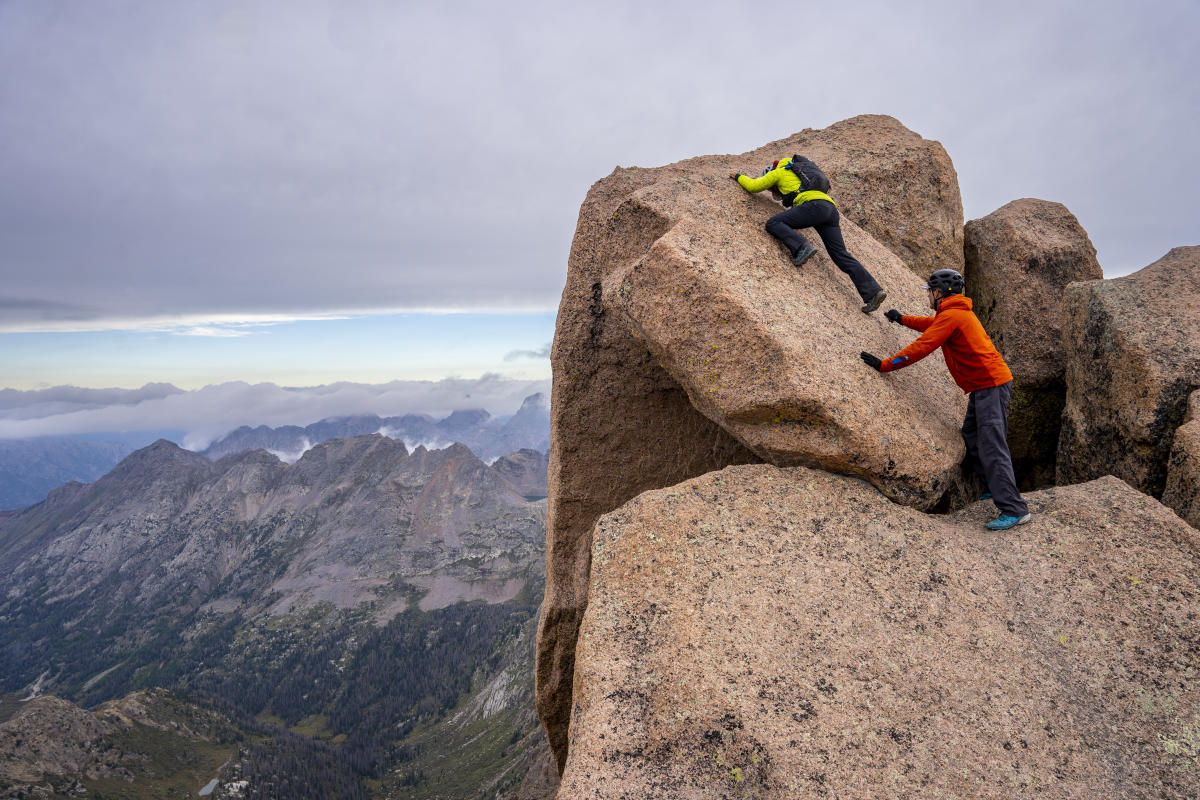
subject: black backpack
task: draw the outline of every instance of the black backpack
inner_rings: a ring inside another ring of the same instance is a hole
[[[828,178],[814,162],[809,159],[799,155],[794,155],[785,168],[795,173],[800,180],[801,185],[798,192],[813,191],[830,192],[831,184]]]

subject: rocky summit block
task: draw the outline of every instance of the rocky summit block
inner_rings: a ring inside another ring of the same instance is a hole
[[[1184,422],[1175,432],[1168,468],[1166,484],[1162,499],[1163,503],[1174,510],[1194,527],[1200,528],[1200,390],[1191,394]]]
[[[1015,200],[980,219],[969,221],[965,227],[966,278],[968,294],[974,299],[974,309],[1020,384],[1032,387],[1045,387],[1061,380],[1064,370],[1064,355],[1061,340],[1060,307],[1063,293],[1068,283],[1103,279],[1103,273],[1088,235],[1071,211],[1059,203],[1035,199]]]
[[[862,481],[801,468],[736,466],[641,496],[600,520],[594,536],[591,595],[578,644],[569,752],[558,800],[617,798],[966,798],[1194,798],[1200,790],[1200,677],[1194,668],[1200,651],[1200,535],[1162,505],[1112,477],[1028,494],[1033,520],[1007,534],[989,533],[981,524],[993,512],[980,503],[946,517],[893,504]]]
[[[1014,374],[1014,386],[1009,419],[1009,442],[1018,481],[1024,489],[1053,484],[1057,444],[1065,393],[1065,359],[1061,338],[1061,302],[1065,288],[1070,282],[1098,280],[1104,278],[1093,244],[1075,216],[1063,204],[1035,199],[1022,199],[1011,202],[982,218],[968,222],[965,228],[965,280],[977,315]]]
[[[1067,392],[1057,457],[1057,483],[1077,483],[1109,473],[1158,498],[1163,493],[1174,432],[1183,420],[1188,396],[1200,386],[1200,251],[1200,246],[1174,248],[1157,262],[1122,278],[1073,284],[1063,294],[1063,343],[1065,351]]]
[[[849,280],[833,266],[815,237],[819,253],[798,273],[762,225],[782,208],[765,194],[752,197],[726,177],[731,170],[755,174],[774,159],[800,152],[810,154],[832,178],[850,248],[892,295],[888,303],[909,313],[926,313],[919,281],[895,252],[909,253],[914,268],[960,262],[962,214],[955,173],[944,150],[886,117],[859,117],[817,132],[808,130],[741,156],[704,156],[657,169],[619,168],[591,188],[580,210],[554,340],[547,530],[547,585],[540,626],[537,671],[539,712],[559,761],[565,756],[576,633],[587,599],[591,531],[597,518],[639,494],[732,464],[778,459],[783,463],[817,463],[870,476],[916,505],[933,504],[944,491],[962,450],[956,430],[964,401],[936,359],[887,379],[871,373],[856,357],[860,348],[888,356],[913,338],[877,315],[865,317]],[[854,225],[867,219],[884,244]]]
[[[761,225],[780,208],[765,195],[753,196],[694,160],[686,163],[688,191],[678,191],[679,177],[664,168],[659,181],[634,193],[615,213],[613,235],[623,237],[622,226],[666,229],[636,260],[612,267],[603,282],[603,299],[686,392],[693,407],[725,429],[763,460],[780,465],[802,464],[863,476],[898,501],[923,508],[936,504],[958,474],[964,450],[959,432],[966,401],[938,355],[894,375],[879,376],[857,358],[864,348],[886,358],[915,339],[913,331],[888,323],[881,313],[865,316],[849,280],[822,251],[797,270]],[[841,227],[848,247],[889,292],[889,303],[909,314],[931,314],[919,279],[893,254],[848,220]]]

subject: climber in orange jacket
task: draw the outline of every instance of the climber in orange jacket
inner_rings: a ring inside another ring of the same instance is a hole
[[[1004,530],[1029,521],[1030,513],[1017,488],[1007,441],[1007,414],[1012,384],[1012,374],[973,311],[971,299],[963,295],[964,279],[956,270],[943,269],[933,273],[924,287],[928,292],[930,307],[936,312],[934,317],[904,315],[892,308],[884,314],[888,320],[923,333],[914,342],[887,360],[882,360],[864,350],[861,359],[875,370],[886,373],[911,365],[941,347],[946,364],[955,381],[969,396],[967,412],[962,428],[968,463],[983,482],[1000,513],[1000,517],[986,524],[990,530]]]

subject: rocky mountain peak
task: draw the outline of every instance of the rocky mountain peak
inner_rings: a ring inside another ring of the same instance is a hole
[[[374,434],[318,444],[290,467],[265,451],[243,452],[212,462],[162,441],[133,454],[95,484],[64,489],[44,503],[10,517],[0,531],[0,614],[41,614],[26,599],[62,595],[76,599],[54,611],[103,625],[114,616],[142,619],[147,631],[162,614],[179,620],[203,606],[248,614],[279,613],[326,602],[343,609],[368,601],[397,612],[435,586],[437,604],[447,605],[465,597],[510,598],[541,571],[542,508],[525,500],[519,489],[461,445],[410,454],[403,443]]]
[[[209,461],[196,453],[185,449],[166,439],[159,439],[153,443],[132,453],[120,462],[115,470],[117,478],[132,476],[139,472],[148,472],[156,470],[193,469],[208,469],[211,465]]]
[[[311,480],[333,480],[350,472],[366,470],[378,474],[386,474],[410,456],[403,442],[393,440],[377,433],[345,439],[331,439],[318,444],[305,452],[289,471],[292,477]]]
[[[539,392],[525,398],[515,416],[549,413],[549,400],[544,393]]]
[[[469,410],[457,410],[452,412],[447,419],[443,421],[443,426],[446,430],[451,432],[477,426],[491,419],[491,414],[484,409],[473,409]]]
[[[1028,388],[1057,392],[1063,427],[1029,427],[1041,480],[1061,485],[1026,494],[1033,518],[1002,537],[982,529],[995,511],[964,468],[961,430],[966,401],[937,356],[884,376],[861,365],[860,350],[888,356],[913,341],[914,332],[862,313],[849,282],[820,249],[799,272],[762,227],[780,206],[729,181],[730,172],[754,175],[773,159],[798,153],[812,157],[831,178],[847,246],[888,291],[888,304],[907,315],[930,315],[921,275],[962,262],[963,222],[956,177],[945,150],[886,117],[866,116],[796,135],[741,155],[705,155],[653,169],[619,168],[592,186],[580,212],[554,339],[546,587],[537,650],[537,706],[563,776],[558,800],[631,797],[975,796],[1192,797],[1199,786],[1186,740],[1200,711],[1200,679],[1182,654],[1196,651],[1193,619],[1200,614],[1200,534],[1153,496],[1190,515],[1196,445],[1184,409],[1200,385],[1197,248],[1180,248],[1127,279],[1102,280],[1087,233],[1062,205],[1030,199],[1007,205],[977,226],[966,296],[975,290]],[[1014,392],[1017,414],[1054,416],[1053,398],[1036,407]],[[1139,702],[1136,697],[1168,687],[1168,703]],[[1057,478],[1044,458],[1057,447]],[[1015,287],[988,295],[988,284]]]
[[[525,447],[548,450],[549,412],[544,396],[535,394],[527,398],[518,411],[510,417],[492,417],[490,413],[481,409],[454,412],[440,421],[427,414],[412,413],[384,418],[372,415],[361,415],[327,418],[303,427],[295,426],[240,428],[210,445],[202,454],[213,460],[247,449],[266,449],[289,462],[297,460],[307,449],[329,439],[346,439],[377,433],[405,443],[411,448],[421,444],[437,449],[456,441],[464,443],[483,459],[491,460]]]

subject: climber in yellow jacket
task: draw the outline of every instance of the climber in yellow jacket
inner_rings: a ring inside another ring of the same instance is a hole
[[[803,190],[802,179],[805,169],[814,170],[820,182],[827,186],[829,181],[810,160],[795,157],[777,160],[757,180],[736,172],[729,175],[745,190],[754,193],[769,189],[780,197],[787,210],[770,218],[765,225],[767,231],[779,240],[789,251],[793,264],[800,266],[817,251],[794,229],[812,227],[820,237],[830,257],[840,270],[849,276],[864,303],[862,311],[868,314],[878,309],[887,295],[875,279],[846,249],[839,223],[839,213],[833,199],[824,191],[816,189]]]

